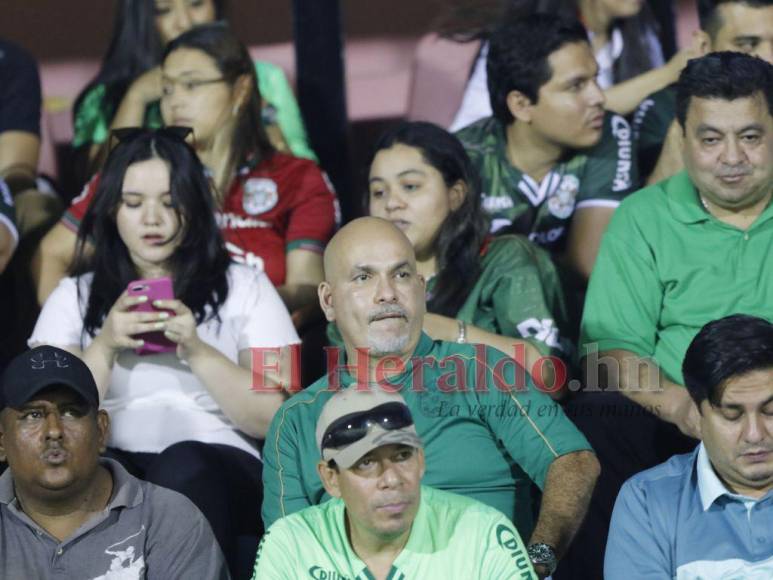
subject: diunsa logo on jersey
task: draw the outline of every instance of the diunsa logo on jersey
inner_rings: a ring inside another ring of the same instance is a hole
[[[576,197],[578,193],[580,183],[578,178],[573,175],[564,175],[557,189],[548,199],[548,208],[551,214],[561,219],[567,219],[574,211]]]
[[[278,188],[277,184],[274,180],[267,178],[250,178],[244,183],[243,207],[246,212],[251,215],[255,215],[266,212],[276,206],[278,199]]]

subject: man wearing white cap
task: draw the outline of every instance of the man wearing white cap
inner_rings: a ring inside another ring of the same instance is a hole
[[[401,396],[378,389],[362,390],[354,388],[338,392],[324,405],[316,427],[316,442],[322,457],[317,466],[319,476],[331,500],[277,520],[265,534],[258,551],[253,580],[266,578],[369,579],[445,578],[532,579],[536,577],[525,548],[512,523],[500,512],[472,499],[420,485],[425,466],[424,451],[409,409]]]

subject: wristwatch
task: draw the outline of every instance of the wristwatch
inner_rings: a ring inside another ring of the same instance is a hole
[[[548,575],[552,575],[555,570],[556,570],[558,561],[553,547],[544,543],[537,543],[527,546],[527,552],[533,565],[540,565],[546,567],[548,570]]]
[[[463,320],[457,320],[459,333],[456,342],[460,344],[464,344],[467,342],[466,337],[467,333],[466,324]]]

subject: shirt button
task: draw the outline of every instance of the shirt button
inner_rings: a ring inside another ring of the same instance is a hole
[[[748,232],[744,234],[744,240],[748,241],[749,240],[749,236]]]
[[[57,555],[61,556],[62,555],[64,550],[62,549],[64,548],[59,548],[57,551]]]

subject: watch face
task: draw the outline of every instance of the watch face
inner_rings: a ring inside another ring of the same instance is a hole
[[[533,565],[543,565],[549,569],[549,574],[552,574],[555,570],[557,566],[557,559],[553,548],[547,544],[541,543],[543,544],[534,544],[527,547],[527,552]]]

